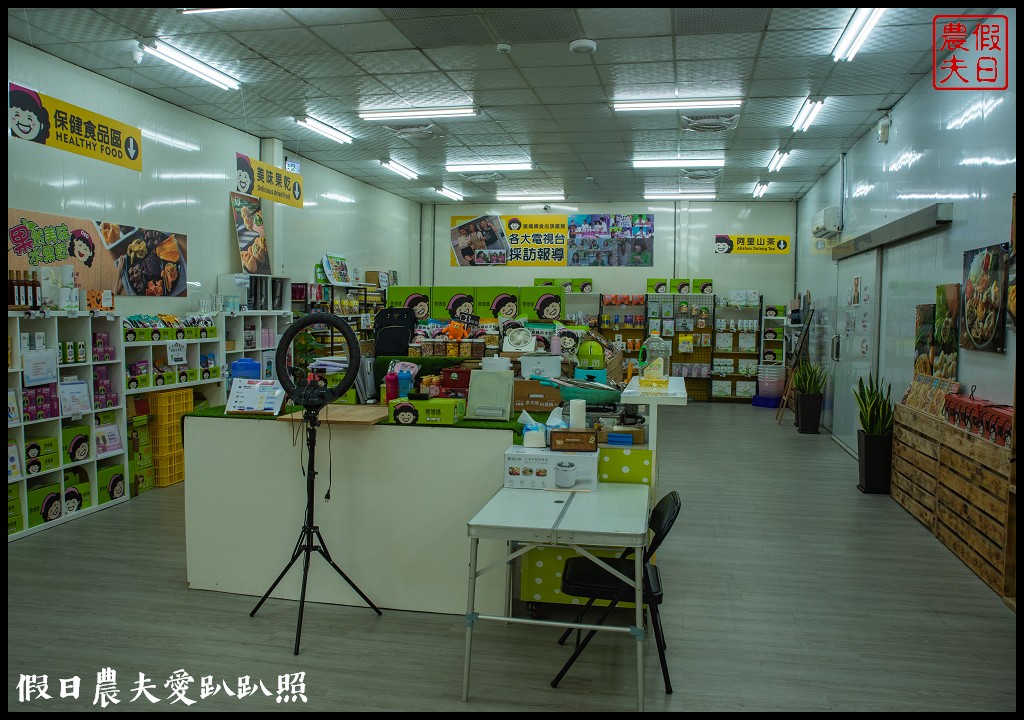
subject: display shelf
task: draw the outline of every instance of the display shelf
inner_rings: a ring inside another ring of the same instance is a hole
[[[752,360],[761,361],[763,349],[763,297],[758,295],[757,305],[725,304],[716,308],[713,344],[713,357],[731,358],[736,364],[743,360]],[[713,401],[752,402],[752,397],[733,393],[726,395],[716,395],[712,392]],[[741,373],[731,373],[715,377],[729,378],[728,382],[735,382],[737,378],[755,383],[754,394],[756,394],[756,376],[745,375]],[[742,344],[740,338],[745,335],[753,337],[754,346],[750,349],[738,349]],[[724,349],[720,340],[723,335],[731,335],[729,346],[734,349]]]

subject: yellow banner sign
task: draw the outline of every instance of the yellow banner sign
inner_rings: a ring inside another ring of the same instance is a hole
[[[302,176],[268,164],[240,153],[236,153],[237,181],[237,192],[300,208],[303,208],[303,194]]]
[[[9,82],[9,130],[12,137],[38,143],[124,167],[138,172],[142,170],[141,130],[102,115]]]
[[[508,264],[522,266],[565,266],[567,262],[567,242],[568,224],[566,216],[539,215],[541,216],[517,216],[501,217],[510,247]]]
[[[761,236],[716,234],[715,239],[715,254],[790,254],[790,236]]]

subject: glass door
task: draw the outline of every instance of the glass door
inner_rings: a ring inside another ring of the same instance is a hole
[[[868,376],[877,366],[879,331],[880,252],[873,250],[838,261],[836,332],[832,340],[834,400],[832,418],[832,437],[851,454],[857,455],[857,432],[859,428],[858,410],[854,394],[859,378]]]

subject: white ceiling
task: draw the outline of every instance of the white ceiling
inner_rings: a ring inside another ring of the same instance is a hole
[[[720,200],[749,200],[756,181],[771,181],[765,200],[798,200],[932,68],[932,17],[939,13],[990,14],[994,9],[890,8],[853,62],[833,63],[831,52],[855,8],[254,8],[222,13],[183,15],[173,8],[9,8],[8,36],[120,83],[258,137],[282,139],[285,150],[417,203],[450,202],[433,191],[444,184],[474,202],[492,202],[496,192],[564,192],[571,202],[639,201],[645,191],[716,190]],[[685,128],[684,113],[676,111],[612,112],[612,100],[742,97],[735,129],[701,132]],[[240,91],[224,91],[149,55],[135,63],[139,39],[156,37],[240,80]],[[431,125],[430,120],[376,122],[360,120],[357,111],[475,103],[482,110],[477,117],[435,121],[428,139],[397,133],[401,128]],[[630,161],[668,157],[725,158],[725,168],[708,178],[674,169],[636,170]],[[445,164],[533,160],[535,170],[478,177],[446,173]],[[339,145],[293,123],[296,115],[311,115],[355,137],[353,144]],[[823,111],[808,131],[794,135],[790,126],[807,96],[827,98]],[[393,159],[421,175],[411,182],[380,166],[379,161]],[[792,151],[785,168],[769,176],[766,165],[777,149]],[[595,54],[571,54],[568,43],[581,37],[597,41]],[[498,42],[512,45],[510,55],[496,52]]]

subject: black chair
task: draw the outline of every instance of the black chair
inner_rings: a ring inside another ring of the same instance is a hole
[[[644,552],[643,562],[643,601],[648,609],[658,649],[666,693],[671,695],[672,689],[665,654],[666,644],[658,607],[664,598],[659,569],[650,560],[671,529],[681,509],[679,493],[674,490],[664,496],[653,509],[649,521],[652,537]],[[602,625],[620,601],[628,602],[634,598],[634,588],[585,557],[572,557],[565,562],[560,590],[566,595],[589,598],[573,622],[579,623],[596,600],[607,600],[609,604],[595,624]],[[581,642],[578,629],[574,652],[550,684],[555,688],[597,632],[592,629]],[[629,579],[634,577],[633,549],[627,549],[619,557],[603,560]],[[574,629],[569,627],[557,642],[562,646]]]

